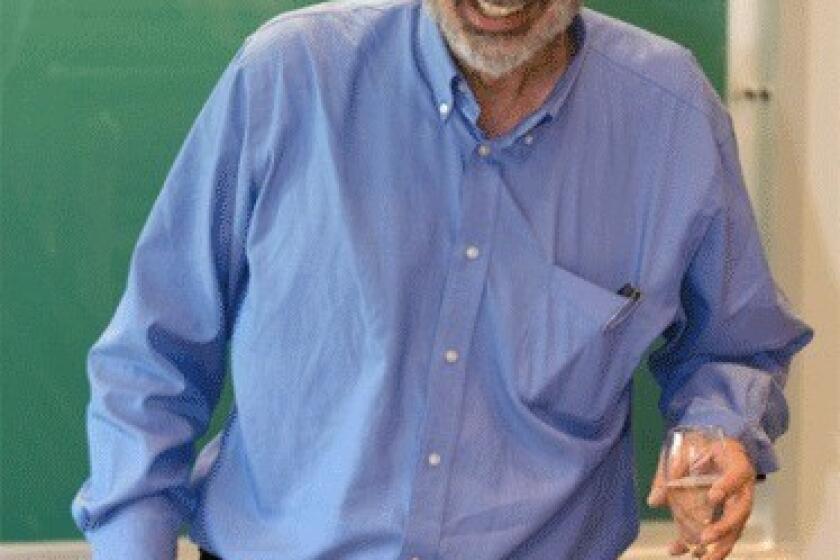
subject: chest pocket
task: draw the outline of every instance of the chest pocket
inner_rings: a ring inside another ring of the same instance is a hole
[[[587,432],[598,427],[602,419],[618,402],[623,393],[629,388],[632,367],[623,367],[621,337],[632,319],[640,300],[636,297],[626,297],[591,282],[561,267],[552,265],[545,268],[544,287],[528,313],[526,331],[518,356],[516,383],[519,398],[531,411],[547,422],[575,432]]]

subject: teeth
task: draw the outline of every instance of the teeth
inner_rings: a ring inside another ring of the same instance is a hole
[[[520,11],[525,7],[526,3],[525,1],[520,2],[513,5],[505,6],[500,6],[490,3],[485,0],[477,0],[477,3],[483,13],[490,17],[499,17],[497,18],[505,17]]]

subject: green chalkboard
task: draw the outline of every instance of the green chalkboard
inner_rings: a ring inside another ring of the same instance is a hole
[[[0,542],[79,538],[68,512],[71,499],[88,470],[83,415],[89,392],[84,371],[86,352],[110,318],[124,285],[131,249],[166,173],[188,129],[218,76],[245,36],[268,17],[305,2],[262,0],[52,0],[0,0],[0,307]],[[721,0],[592,0],[588,5],[632,20],[693,47],[719,89],[724,85],[725,3]],[[640,483],[647,481],[659,426],[655,410],[655,391],[643,374],[638,383],[639,402],[634,419],[637,432],[646,434],[640,453]]]

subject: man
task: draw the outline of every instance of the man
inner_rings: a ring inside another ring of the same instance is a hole
[[[189,522],[191,538],[212,558],[237,559],[613,559],[626,549],[638,532],[629,416],[631,373],[646,350],[661,335],[666,341],[649,363],[663,389],[662,410],[669,425],[721,425],[728,437],[730,466],[709,494],[723,505],[723,518],[706,530],[707,560],[726,557],[750,513],[754,475],[777,469],[771,443],[787,426],[782,388],[790,359],[812,336],[808,328],[792,316],[770,278],[741,178],[730,121],[688,52],[669,42],[580,7],[575,0],[385,0],[321,5],[275,17],[247,40],[219,82],[185,142],[134,252],[127,289],[113,320],[89,356],[92,399],[88,411],[92,472],[72,507],[98,558],[172,559],[180,525]],[[228,345],[235,405],[222,433],[193,462],[192,443],[204,432],[221,390]],[[649,500],[661,505],[661,481]]]

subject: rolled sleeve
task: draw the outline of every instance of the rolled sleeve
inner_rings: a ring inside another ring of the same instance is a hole
[[[792,357],[812,339],[813,331],[794,315],[787,300],[772,279],[740,170],[735,140],[730,131],[729,137],[719,145],[720,165],[710,192],[708,221],[682,283],[677,319],[665,332],[666,344],[650,356],[651,370],[662,388],[660,407],[668,425],[720,425],[728,436],[739,439],[745,446],[759,474],[778,470],[778,462],[772,444],[788,427],[788,407],[783,393]]]

